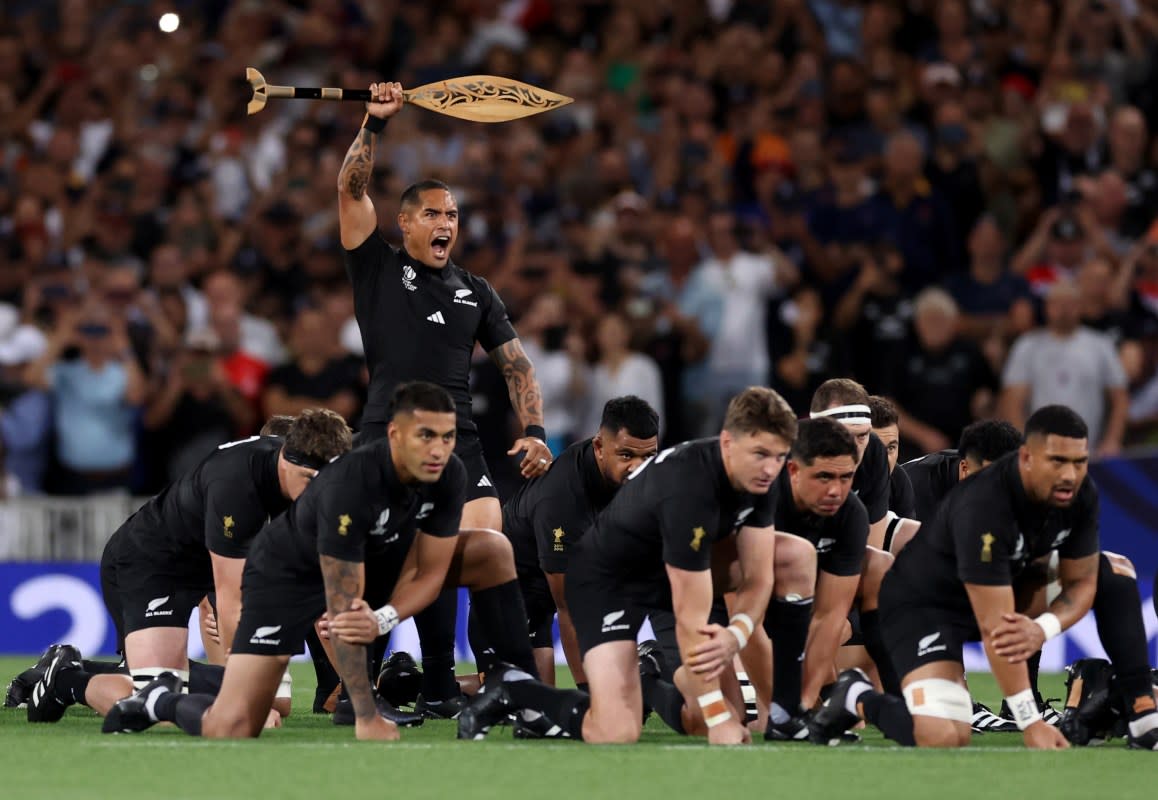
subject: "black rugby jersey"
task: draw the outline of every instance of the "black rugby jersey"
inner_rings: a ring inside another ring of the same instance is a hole
[[[889,510],[899,517],[911,519],[916,519],[916,500],[914,489],[907,473],[898,466],[890,474]]]
[[[860,575],[868,536],[868,516],[863,504],[851,491],[837,513],[830,518],[797,508],[792,491],[788,469],[784,468],[778,479],[778,496],[774,520],[776,530],[800,536],[811,542],[817,550],[819,569],[839,577]]]
[[[718,437],[690,441],[665,450],[636,470],[573,550],[582,553],[582,567],[631,595],[657,603],[671,602],[665,564],[689,571],[709,570],[713,543],[736,533],[743,526],[761,528],[772,526],[779,486],[775,481],[763,496],[734,489],[725,471]],[[577,569],[573,556],[571,570]]]
[[[130,553],[138,553],[153,564],[164,564],[169,574],[178,575],[192,583],[213,584],[210,552],[229,558],[245,558],[252,541],[269,519],[283,512],[290,504],[279,483],[277,465],[283,441],[280,437],[254,437],[221,445],[191,470],[151,499],[126,522],[120,545]]]
[[[555,461],[546,474],[523,483],[503,508],[503,532],[511,539],[520,571],[541,568],[545,573],[565,573],[570,551],[584,534],[597,515],[611,500],[618,488],[607,481],[599,469],[591,438],[569,446]]]
[[[931,520],[941,501],[959,481],[959,466],[961,458],[956,449],[946,449],[899,465],[897,470],[903,470],[908,477],[912,486],[915,502],[915,519],[923,523]]]
[[[457,535],[466,491],[466,470],[459,458],[453,454],[438,481],[431,483],[402,483],[393,467],[389,439],[381,439],[348,452],[325,468],[286,512],[271,522],[253,543],[248,561],[249,567],[267,577],[307,586],[323,586],[319,554],[354,562],[363,562],[396,556],[399,565],[405,558],[418,530],[440,538]]]
[[[889,500],[890,486],[887,448],[875,433],[870,433],[868,444],[853,479],[852,490],[865,506],[870,523],[876,523],[886,516],[889,509]]]
[[[413,380],[426,380],[445,388],[455,400],[459,431],[477,431],[471,415],[470,372],[471,355],[476,341],[488,352],[517,337],[503,303],[488,282],[450,262],[442,269],[430,268],[388,243],[377,229],[359,247],[343,251],[346,268],[353,286],[356,319],[360,329],[371,380],[362,423],[386,422],[391,395],[398,384]]]
[[[1087,476],[1068,509],[1031,502],[1020,478],[1017,453],[1009,453],[953,489],[944,499],[931,522],[923,523],[921,532],[899,555],[891,570],[902,587],[906,603],[946,608],[972,613],[964,583],[996,586],[1013,585],[1027,563],[1056,550],[1061,558],[1081,558],[1099,552],[1098,513],[1098,490]]]

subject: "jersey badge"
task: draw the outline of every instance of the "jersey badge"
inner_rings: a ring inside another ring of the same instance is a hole
[[[692,550],[699,552],[703,539],[707,533],[703,527],[697,527],[693,529],[692,536],[692,540],[690,544]]]
[[[407,290],[413,292],[417,290],[417,286],[413,283],[417,276],[415,270],[409,265],[404,265],[402,271],[402,284]]]
[[[992,562],[993,557],[992,552],[992,546],[995,540],[994,534],[987,532],[981,535],[982,547],[979,561],[987,563]]]
[[[460,304],[477,307],[478,303],[479,302],[466,298],[473,293],[471,289],[457,289],[453,301],[456,304]]]
[[[346,514],[341,514],[338,519],[338,534],[345,537],[348,533],[349,526],[352,522],[352,518]]]
[[[553,530],[554,543],[553,548],[553,552],[564,552],[563,540],[565,536],[564,530],[560,527]]]
[[[223,533],[226,538],[233,538],[233,529],[235,525],[234,518],[229,515],[223,517]]]

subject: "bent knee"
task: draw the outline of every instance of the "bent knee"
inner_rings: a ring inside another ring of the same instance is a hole
[[[585,740],[592,743],[615,744],[628,744],[637,742],[640,738],[642,727],[639,720],[626,715],[616,715],[615,719],[597,720],[592,730],[583,732]]]
[[[914,717],[914,739],[917,747],[929,748],[952,749],[967,746],[969,742],[969,731],[967,727],[963,739],[956,722],[928,717]]]
[[[774,577],[779,595],[789,591],[801,593],[814,587],[817,574],[817,554],[815,548],[807,539],[778,531],[776,542]]]

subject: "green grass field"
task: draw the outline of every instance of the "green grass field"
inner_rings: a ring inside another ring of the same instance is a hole
[[[1158,777],[1158,754],[1126,750],[1121,739],[1101,748],[1047,754],[1024,751],[1019,734],[978,735],[970,749],[957,752],[920,752],[895,747],[869,729],[862,744],[826,749],[806,744],[766,744],[761,740],[746,748],[709,749],[703,741],[678,737],[653,718],[637,746],[608,747],[561,741],[514,742],[508,728],[497,729],[486,742],[457,742],[454,722],[428,722],[421,728],[404,730],[401,743],[356,743],[351,728],[334,728],[328,717],[309,714],[313,685],[310,665],[295,665],[295,713],[280,730],[268,731],[258,741],[222,742],[193,739],[166,725],[139,735],[101,735],[99,718],[86,708],[74,708],[56,725],[29,725],[24,710],[0,710],[0,799],[106,798],[125,800],[316,798],[343,800],[367,797],[462,798],[469,800],[528,798],[737,798],[775,796],[779,798],[993,798],[1153,798]],[[971,684],[982,701],[997,701],[999,694],[989,675],[974,675]],[[34,659],[0,658],[0,679],[5,683]],[[1042,676],[1047,696],[1061,695],[1061,676]]]

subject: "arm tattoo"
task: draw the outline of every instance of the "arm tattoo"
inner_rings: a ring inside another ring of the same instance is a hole
[[[376,706],[370,688],[367,667],[366,650],[365,646],[345,644],[336,638],[331,638],[337,670],[346,688],[358,719],[368,719],[376,713]],[[362,597],[363,564],[320,555],[328,611],[331,617],[349,609],[353,601]]]
[[[519,339],[515,338],[498,347],[491,353],[491,357],[499,368],[507,384],[512,405],[523,427],[543,424],[542,398],[539,385],[534,372],[534,367],[525,352]]]
[[[374,157],[375,134],[363,128],[359,130],[358,134],[348,150],[339,174],[338,190],[348,192],[353,199],[358,200],[364,195],[373,169]]]

